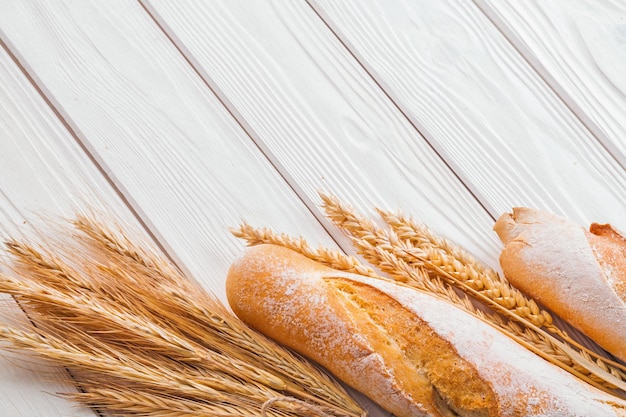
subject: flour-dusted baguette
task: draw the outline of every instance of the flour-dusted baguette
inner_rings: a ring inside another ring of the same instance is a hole
[[[562,318],[583,332],[606,350],[626,362],[626,240],[610,226],[593,224],[588,231],[568,220],[552,214],[529,208],[515,208],[512,213],[503,214],[493,227],[505,245],[500,258],[502,269],[505,275],[512,284],[552,310]]]
[[[252,327],[321,364],[343,381],[361,392],[398,417],[435,416],[454,416],[473,417],[492,416],[543,417],[626,416],[626,402],[593,388],[521,347],[494,328],[449,303],[396,283],[333,270],[281,246],[262,245],[249,248],[230,268],[226,283],[228,300],[234,312]]]

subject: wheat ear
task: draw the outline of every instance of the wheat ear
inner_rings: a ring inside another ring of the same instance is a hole
[[[62,395],[65,397],[84,405],[99,409],[106,410],[107,415],[118,417],[126,416],[129,412],[134,415],[164,417],[182,417],[203,416],[226,417],[237,415],[244,417],[258,416],[258,406],[248,401],[243,400],[236,404],[231,404],[218,401],[208,405],[201,402],[163,396],[141,391],[130,391],[121,387],[100,389],[92,389],[88,391]]]
[[[601,366],[605,362],[611,366],[614,374],[622,379],[626,379],[623,373],[626,369],[623,365],[604,357],[584,347],[569,336],[566,331],[556,326],[548,312],[542,309],[531,299],[523,295],[493,269],[485,266],[457,244],[436,234],[426,226],[415,222],[412,218],[401,213],[393,213],[389,211],[378,210],[379,214],[391,227],[400,239],[411,243],[415,247],[423,252],[413,251],[412,254],[418,258],[420,262],[425,262],[424,266],[433,265],[454,276],[461,281],[465,281],[472,287],[487,288],[486,294],[497,295],[494,299],[499,300],[499,305],[508,306],[518,314],[525,315],[534,325],[543,327],[550,332],[558,336],[577,348],[590,360],[596,361],[601,360],[597,364]],[[474,282],[481,282],[477,286]]]
[[[239,227],[231,229],[231,233],[236,237],[244,240],[250,246],[262,244],[272,244],[282,246],[301,254],[310,259],[328,266],[335,269],[367,276],[377,276],[376,272],[371,268],[363,264],[356,258],[352,256],[346,255],[342,252],[330,249],[320,246],[314,250],[303,237],[295,238],[285,234],[278,234],[267,228],[256,228],[244,222]]]
[[[531,302],[501,279],[494,281],[483,273],[474,279],[469,279],[473,276],[465,268],[462,274],[453,275],[447,271],[445,257],[439,256],[432,261],[423,255],[423,250],[414,246],[410,239],[403,239],[392,229],[387,230],[381,229],[333,196],[322,195],[323,206],[329,219],[350,235],[355,246],[372,264],[379,266],[378,262],[390,262],[377,254],[382,250],[387,252],[391,258],[396,258],[405,264],[414,265],[427,271],[432,275],[439,277],[510,320],[517,322],[525,329],[523,333],[511,334],[511,327],[502,328],[502,321],[488,320],[510,336],[515,336],[516,340],[522,337],[526,345],[541,356],[593,385],[608,391],[618,388],[625,390],[626,385],[623,381],[621,371],[599,357],[600,364],[585,359],[585,352],[573,351],[559,340],[551,336],[534,323],[533,319],[543,324],[551,323],[551,319],[541,313],[536,303]],[[457,268],[463,268],[461,261],[453,260]],[[549,341],[550,349],[546,350],[546,341]],[[512,293],[515,304],[510,300]],[[463,255],[467,261],[469,255]],[[536,320],[543,316],[545,320]]]
[[[586,367],[582,367],[571,359],[572,353],[564,351],[563,346],[542,332],[538,332],[535,328],[522,326],[497,314],[490,314],[478,309],[466,295],[462,297],[454,291],[452,286],[443,281],[437,276],[430,276],[426,271],[387,251],[379,246],[374,246],[364,240],[355,244],[365,259],[377,266],[401,283],[407,284],[412,287],[430,294],[451,303],[482,320],[498,328],[510,337],[531,351],[544,358],[569,371],[576,376],[605,391],[616,387],[616,383],[608,383],[606,375],[596,376]],[[601,372],[609,371],[601,367]]]
[[[475,289],[483,288],[487,296],[499,304],[512,310],[517,314],[528,319],[535,325],[544,328],[579,349],[583,355],[594,361],[601,360],[597,364],[607,363],[611,367],[606,369],[626,381],[625,366],[602,356],[586,348],[569,336],[567,332],[554,324],[551,315],[545,310],[540,308],[535,301],[525,296],[496,271],[484,265],[457,244],[436,234],[426,226],[416,222],[409,216],[382,210],[377,210],[381,216],[396,234],[400,240],[409,242],[415,250],[410,253],[427,268],[431,265],[435,268],[439,268]]]

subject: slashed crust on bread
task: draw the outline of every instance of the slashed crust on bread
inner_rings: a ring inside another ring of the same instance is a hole
[[[324,278],[344,300],[343,305],[349,316],[360,323],[359,328],[374,350],[381,353],[386,364],[393,364],[400,388],[415,398],[429,398],[439,413],[445,417],[459,415],[477,417],[496,415],[495,397],[490,384],[482,380],[472,365],[458,355],[455,348],[431,329],[426,323],[386,294],[370,286],[339,277]]]

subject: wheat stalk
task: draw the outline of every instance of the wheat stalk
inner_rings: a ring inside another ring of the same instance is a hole
[[[148,245],[138,245],[139,239],[130,239],[121,227],[109,228],[87,216],[77,216],[69,241],[49,236],[45,250],[25,242],[7,241],[7,251],[13,256],[13,276],[0,276],[0,291],[14,296],[36,326],[25,329],[0,326],[0,340],[7,349],[32,352],[68,368],[83,392],[69,394],[71,398],[114,415],[258,415],[262,413],[274,416],[362,416],[365,412],[337,383],[314,365],[295,355],[247,327],[213,296],[189,279]]]
[[[378,277],[374,270],[366,265],[362,264],[357,258],[346,255],[342,252],[326,248],[321,246],[316,249],[310,247],[307,241],[302,237],[297,238],[291,237],[285,234],[278,234],[267,228],[256,228],[244,222],[237,228],[231,229],[231,233],[235,236],[246,241],[249,246],[264,244],[273,244],[285,247],[303,255],[310,259],[335,269],[367,276]]]
[[[86,406],[105,410],[109,416],[125,416],[129,413],[136,415],[162,417],[204,416],[227,417],[238,415],[245,417],[258,416],[259,408],[256,404],[243,400],[236,404],[223,403],[217,400],[210,405],[200,401],[193,401],[178,397],[158,395],[141,391],[130,391],[122,387],[117,388],[91,389],[86,392],[67,394],[63,396]]]
[[[576,343],[576,351],[572,351],[568,346],[545,331],[547,329],[560,336],[565,333],[553,326],[551,317],[532,300],[524,296],[503,279],[486,268],[481,266],[469,255],[458,248],[452,249],[453,245],[436,237],[430,231],[421,237],[407,236],[407,223],[400,224],[401,236],[396,231],[398,224],[388,230],[380,228],[331,195],[322,195],[323,206],[329,219],[350,235],[356,248],[369,262],[394,276],[412,266],[427,271],[429,275],[443,279],[449,285],[455,286],[485,305],[524,328],[523,332],[515,331],[515,327],[503,326],[503,321],[493,319],[497,316],[485,316],[486,320],[517,340],[536,353],[593,385],[610,391],[618,387],[625,391],[624,374],[618,364],[586,350]],[[419,288],[426,288],[423,275],[418,281],[412,282]],[[429,287],[432,293],[441,293],[440,289]],[[385,216],[393,222],[397,223],[395,217]],[[595,355],[596,360],[587,360],[591,355]],[[440,280],[435,282],[434,287],[440,286]],[[431,250],[425,251],[425,246]],[[437,250],[433,248],[435,242]]]

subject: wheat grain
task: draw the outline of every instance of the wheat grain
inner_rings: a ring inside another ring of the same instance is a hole
[[[496,271],[476,260],[474,256],[458,245],[453,242],[438,235],[425,225],[417,223],[414,219],[399,212],[394,213],[386,210],[377,209],[377,211],[385,221],[396,233],[401,240],[409,241],[414,247],[425,250],[428,249],[435,249],[448,254],[453,258],[473,271],[468,275],[474,276],[480,274],[484,274],[489,276],[491,280],[500,280],[499,274]]]
[[[422,252],[413,249],[409,252],[423,263],[425,267],[439,268],[475,289],[484,288],[483,294],[495,301],[500,305],[513,311],[519,316],[529,319],[534,325],[542,327],[576,347],[579,352],[589,361],[594,361],[603,369],[614,374],[618,378],[626,381],[626,369],[623,365],[604,357],[586,348],[571,338],[565,330],[558,327],[554,324],[550,313],[540,308],[535,301],[525,296],[494,270],[477,261],[472,255],[456,244],[436,234],[426,226],[417,223],[409,216],[382,210],[377,210],[383,219],[389,224],[400,240],[407,242]],[[477,281],[479,285],[472,284]]]
[[[473,257],[446,240],[436,237],[430,230],[422,236],[416,236],[416,230],[424,229],[402,220],[400,216],[391,216],[380,210],[384,217],[392,223],[391,229],[382,229],[333,196],[322,195],[323,205],[328,218],[348,234],[357,250],[371,263],[403,281],[409,275],[414,286],[428,290],[434,294],[443,294],[439,281],[433,286],[428,286],[426,276],[443,278],[448,284],[459,288],[480,302],[512,321],[521,324],[523,331],[517,331],[517,327],[511,327],[495,315],[485,315],[483,318],[523,344],[532,351],[594,385],[611,391],[617,384],[624,390],[622,366],[608,359],[587,350],[577,343],[570,343],[578,350],[568,353],[569,348],[558,340],[544,332],[541,327],[566,338],[567,343],[571,341],[565,332],[555,326],[549,313],[540,309],[536,303],[522,294],[505,280],[476,262]],[[406,274],[411,267],[428,271],[427,275]],[[602,364],[595,373],[589,370],[598,360]],[[580,352],[595,356],[596,360],[587,360]]]

